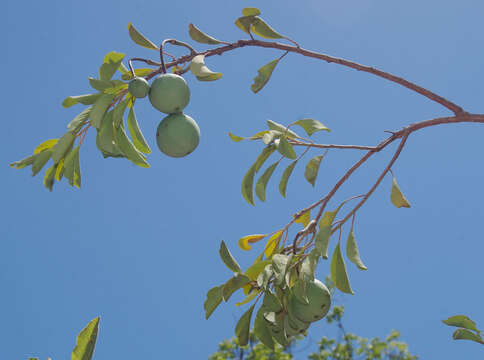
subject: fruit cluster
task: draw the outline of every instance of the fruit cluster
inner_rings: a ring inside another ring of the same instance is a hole
[[[181,76],[174,74],[161,74],[155,78],[151,85],[143,78],[139,77],[135,77],[129,84],[128,89],[131,95],[137,98],[143,98],[148,95],[152,106],[158,110],[168,115],[162,120],[158,126],[156,134],[157,145],[162,152],[171,157],[183,157],[193,152],[199,143],[200,137],[200,130],[196,122],[189,116],[182,112],[189,102],[190,98],[190,90],[185,80]]]

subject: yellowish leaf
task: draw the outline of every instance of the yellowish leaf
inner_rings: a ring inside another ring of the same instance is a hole
[[[243,250],[249,251],[251,248],[250,243],[254,243],[259,241],[267,236],[267,234],[253,234],[255,235],[250,235],[243,237],[238,241],[239,247]]]
[[[282,234],[282,230],[279,230],[270,237],[265,247],[264,252],[266,257],[269,258],[273,253],[276,248],[279,244],[280,239]]]
[[[236,306],[240,306],[246,304],[250,302],[259,294],[261,290],[257,290],[259,291],[254,291],[250,294],[242,301],[235,304]]]
[[[299,218],[295,220],[296,223],[300,223],[305,227],[308,225],[311,219],[310,211],[306,211],[306,212],[302,214]]]
[[[400,189],[397,183],[395,178],[393,178],[392,185],[391,197],[391,201],[393,205],[399,208],[403,207],[410,208],[410,204],[409,202],[403,194]]]
[[[34,154],[38,154],[44,150],[47,149],[51,148],[57,143],[59,139],[50,139],[43,142],[34,149]]]

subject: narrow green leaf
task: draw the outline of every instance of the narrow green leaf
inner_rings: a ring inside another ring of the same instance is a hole
[[[111,103],[114,100],[114,96],[109,94],[103,94],[94,104],[90,113],[90,119],[91,125],[98,129],[100,128],[101,122],[104,115]]]
[[[256,337],[265,345],[271,349],[274,349],[274,341],[271,332],[265,319],[263,315],[264,310],[260,307],[254,321],[254,332]]]
[[[329,242],[331,234],[331,225],[321,226],[321,220],[320,222],[319,229],[316,236],[315,241],[315,249],[318,253],[321,256],[325,259],[328,259],[328,254]]]
[[[317,120],[308,118],[304,119],[297,120],[297,121],[293,124],[301,126],[306,132],[309,136],[310,136],[316,132],[321,131],[326,131],[330,132],[330,129]]]
[[[220,285],[212,288],[207,293],[206,299],[204,303],[205,314],[205,318],[208,319],[221,302],[223,299],[223,291],[224,285]]]
[[[102,120],[100,129],[98,129],[96,139],[96,144],[98,148],[101,152],[104,158],[111,157],[125,157],[124,153],[121,151],[114,141],[114,137],[113,128],[114,130],[113,121],[113,110],[107,112],[104,116]]]
[[[339,241],[336,246],[332,256],[330,269],[331,271],[331,278],[337,288],[342,292],[350,294],[355,294],[351,288],[349,280],[347,273],[346,266],[341,252],[340,245]]]
[[[277,313],[283,309],[282,303],[281,302],[275,294],[269,289],[265,292],[263,300],[263,306],[269,311]]]
[[[76,345],[72,353],[72,360],[91,360],[93,355],[97,339],[100,318],[96,316],[96,318],[89,322],[89,324],[81,331],[77,337]]]
[[[146,160],[145,156],[135,148],[133,144],[128,137],[125,131],[124,126],[122,123],[117,129],[115,125],[113,120],[113,133],[114,141],[117,146],[122,153],[132,162],[138,166],[147,168],[150,167]]]
[[[350,232],[347,239],[346,248],[346,254],[348,259],[352,262],[361,270],[367,270],[367,268],[361,260],[359,252],[355,238],[353,228],[351,228]]]
[[[250,29],[252,24],[255,20],[255,16],[242,16],[244,17],[239,17],[235,22],[235,24],[239,29],[248,34],[250,33]]]
[[[21,169],[33,164],[37,155],[32,155],[30,156],[25,158],[18,161],[13,162],[9,164],[9,166],[17,169]]]
[[[128,99],[125,99],[116,106],[113,109],[113,123],[116,128],[118,128],[123,122],[124,113],[127,107],[128,103]]]
[[[261,14],[261,12],[258,8],[252,7],[248,7],[243,9],[242,10],[242,14],[245,16],[256,16]]]
[[[222,239],[221,245],[220,243],[219,253],[222,260],[227,267],[231,270],[236,273],[241,272],[241,270],[240,266],[235,259],[228,249],[224,241]]]
[[[281,134],[285,134],[287,138],[291,138],[290,139],[299,137],[299,135],[294,132],[283,125],[278,123],[271,120],[267,120],[267,124],[269,128],[269,129],[280,132]]]
[[[256,184],[255,189],[256,194],[261,201],[265,201],[266,195],[266,188],[267,184],[273,173],[279,163],[279,161],[277,161],[274,163],[266,169],[259,179]]]
[[[87,125],[88,118],[89,120],[90,113],[92,110],[92,106],[89,107],[85,109],[75,117],[68,123],[67,128],[69,131],[76,132],[82,128],[86,123]]]
[[[152,152],[144,137],[139,126],[133,107],[131,107],[129,112],[127,121],[128,125],[128,129],[134,145],[138,150],[142,152],[148,154]]]
[[[316,156],[309,161],[306,166],[304,175],[305,175],[306,180],[314,187],[315,186],[315,182],[318,174],[321,162],[324,156],[324,155],[325,154]]]
[[[154,43],[149,40],[134,27],[131,22],[128,25],[129,34],[132,40],[137,44],[143,47],[150,49],[157,50],[159,49]]]
[[[205,55],[196,55],[192,60],[190,64],[190,71],[196,76],[198,80],[203,81],[211,81],[219,79],[222,77],[222,73],[216,73],[212,71],[205,65],[204,61]]]
[[[258,75],[254,78],[254,82],[251,86],[251,90],[255,93],[259,92],[266,84],[269,80],[272,74],[280,59],[276,59],[261,67],[258,71]]]
[[[284,282],[287,269],[290,263],[292,257],[287,255],[279,254],[275,254],[272,258],[272,266],[275,276],[275,281],[277,285],[282,285]]]
[[[81,176],[80,159],[80,155],[79,151],[77,151],[74,158],[74,169],[73,180],[74,186],[78,187],[76,188],[81,188]]]
[[[88,77],[89,82],[91,87],[101,92],[105,92],[107,93],[109,89],[115,89],[117,92],[120,88],[118,87],[126,87],[129,85],[119,80],[110,80],[112,81],[104,80],[100,80],[92,77]]]
[[[37,155],[34,160],[32,164],[32,176],[34,176],[38,174],[51,157],[52,153],[52,149],[46,149],[35,155]]]
[[[392,204],[398,208],[404,207],[409,208],[410,208],[411,205],[401,191],[398,185],[395,177],[393,177],[392,184],[391,196],[391,200]]]
[[[453,334],[453,339],[456,340],[469,340],[482,344],[484,344],[484,342],[482,338],[478,335],[466,329],[457,329]]]
[[[76,156],[78,156],[79,152],[80,146],[78,145],[67,154],[64,160],[64,174],[63,174],[66,179],[68,179],[70,185],[74,187],[74,176],[76,164]]]
[[[255,206],[255,204],[253,198],[253,185],[256,167],[254,163],[249,169],[245,175],[242,181],[241,191],[244,198],[248,203],[254,206]]]
[[[279,190],[282,196],[286,198],[286,190],[289,178],[291,175],[297,162],[297,160],[295,160],[285,169],[282,175],[279,185]]]
[[[137,68],[139,69],[134,69],[135,75],[138,77],[145,77],[150,74],[155,70],[148,68]],[[130,80],[132,79],[132,75],[130,71],[126,72],[128,73],[123,73],[123,74],[121,78],[124,80]]]
[[[44,187],[45,187],[51,191],[52,191],[53,186],[55,179],[56,168],[57,166],[58,165],[54,164],[45,171],[43,182]]]
[[[255,16],[251,26],[251,31],[259,36],[263,38],[270,39],[279,39],[285,37],[274,30],[274,29],[261,18],[257,16]]]
[[[110,80],[120,66],[125,56],[125,54],[114,51],[110,52],[104,57],[104,61],[99,70],[100,79],[106,81]]]
[[[287,137],[284,135],[279,138],[279,143],[277,147],[277,150],[284,156],[288,158],[293,160],[297,158],[297,155],[292,145],[288,142]]]
[[[78,103],[80,103],[84,105],[90,105],[94,103],[102,94],[100,93],[96,93],[98,94],[91,94],[75,96],[70,96],[64,99],[62,103],[62,107],[68,108]]]
[[[248,344],[251,317],[255,306],[255,304],[253,304],[241,317],[238,322],[235,329],[235,333],[239,341],[240,346],[244,346]]]
[[[203,32],[190,22],[189,27],[189,34],[192,39],[200,43],[207,44],[218,44],[222,43],[222,42]]]
[[[254,162],[255,168],[255,172],[258,172],[265,162],[276,149],[277,148],[274,145],[265,147],[256,160],[255,164]]]
[[[250,282],[250,279],[246,276],[242,274],[238,273],[233,277],[228,280],[223,286],[223,298],[225,302],[227,302],[233,293],[241,288]]]
[[[73,132],[69,131],[64,134],[61,137],[57,143],[53,146],[52,150],[52,154],[51,156],[54,163],[54,164],[58,164],[60,160],[64,157],[66,153],[72,146],[76,138],[76,134]]]
[[[476,328],[476,323],[468,317],[464,315],[455,315],[457,316],[452,316],[445,320],[442,320],[443,323],[449,326],[461,327],[464,328],[475,331],[476,332],[481,332]]]

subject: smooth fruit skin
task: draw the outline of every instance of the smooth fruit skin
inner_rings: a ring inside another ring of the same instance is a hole
[[[174,74],[161,74],[152,82],[149,94],[150,101],[153,106],[160,111],[167,114],[178,113],[182,111],[187,105],[190,99],[190,90],[185,80],[181,76]]]
[[[331,297],[328,288],[320,281],[315,279],[307,284],[306,294],[310,304],[304,304],[301,302],[293,295],[290,299],[290,305],[292,314],[300,320],[306,322],[312,322],[320,320],[328,313],[331,303]]]
[[[190,116],[180,113],[176,114],[172,114],[164,118],[160,123],[157,129],[156,138],[158,146],[162,152],[171,157],[183,157],[193,152],[199,143],[200,137],[200,130],[197,124]]]
[[[150,86],[146,79],[145,79],[141,77],[136,77],[130,81],[128,86],[128,90],[130,94],[136,98],[143,98],[147,96],[149,92],[150,88]]]

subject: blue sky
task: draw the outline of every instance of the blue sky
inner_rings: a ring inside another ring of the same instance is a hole
[[[303,117],[313,117],[331,128],[333,132],[314,135],[315,142],[373,145],[385,138],[384,130],[396,130],[409,123],[449,115],[449,111],[408,90],[365,73],[290,54],[280,63],[267,86],[255,96],[249,89],[258,68],[280,55],[276,50],[242,49],[206,60],[209,67],[225,75],[217,82],[203,84],[187,73],[192,95],[185,112],[198,121],[202,136],[198,150],[184,159],[171,159],[156,151],[155,130],[162,116],[145,101],[138,101],[136,112],[142,128],[154,152],[149,158],[151,169],[138,168],[125,160],[102,158],[95,145],[95,135],[91,130],[81,151],[83,190],[72,189],[63,181],[50,193],[42,187],[42,176],[30,177],[30,170],[13,170],[6,165],[27,155],[43,140],[60,136],[81,107],[62,109],[61,102],[67,96],[90,92],[87,76],[95,76],[105,53],[114,50],[126,53],[128,57],[157,57],[157,53],[135,46],[128,37],[127,25],[130,21],[156,43],[167,37],[188,41],[187,26],[190,21],[219,39],[231,41],[246,37],[232,24],[244,6],[259,6],[266,20],[306,48],[349,59],[403,76],[452,100],[471,112],[482,112],[484,60],[482,21],[484,5],[481,1],[409,1],[397,3],[380,0],[356,1],[198,1],[170,2],[143,0],[132,3],[112,1],[81,1],[15,2],[7,0],[1,30],[4,35],[3,86],[0,90],[3,112],[2,190],[0,259],[2,359],[25,359],[29,356],[69,358],[78,332],[95,316],[101,315],[101,329],[94,359],[206,358],[222,339],[232,336],[237,318],[244,312],[233,305],[242,297],[238,295],[216,310],[209,321],[204,320],[203,303],[207,289],[225,281],[231,275],[218,258],[218,245],[223,238],[244,268],[249,265],[257,254],[244,252],[237,248],[237,240],[246,234],[270,232],[286,224],[294,213],[323,196],[339,176],[362,154],[358,150],[331,151],[325,159],[314,189],[303,179],[304,166],[298,165],[289,183],[287,199],[282,199],[277,190],[278,169],[269,185],[266,202],[253,207],[245,203],[240,193],[240,181],[262,147],[257,143],[232,143],[226,133],[249,135],[264,129],[267,118],[285,124]],[[362,257],[370,270],[361,273],[351,266],[349,271],[355,296],[338,296],[346,306],[345,329],[366,337],[385,336],[392,329],[398,329],[412,351],[423,359],[481,359],[484,349],[476,343],[451,341],[452,330],[439,321],[457,313],[469,314],[484,329],[482,270],[483,168],[482,125],[461,124],[428,128],[412,135],[394,168],[400,186],[412,204],[412,209],[395,209],[389,201],[391,178],[387,177],[358,215],[355,230]],[[393,146],[365,165],[337,195],[332,206],[353,195],[365,193],[392,154]],[[311,327],[310,334],[297,358],[302,358],[327,331],[322,322]],[[323,279],[330,270],[327,262],[319,264],[317,275]]]

